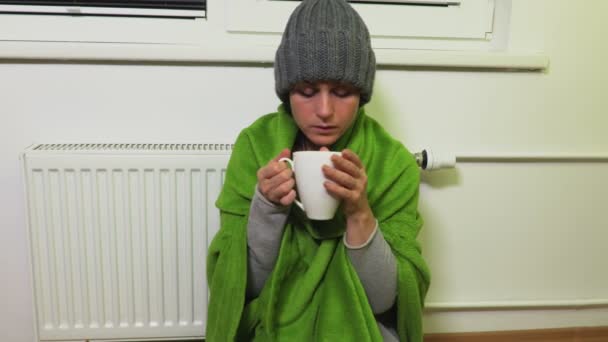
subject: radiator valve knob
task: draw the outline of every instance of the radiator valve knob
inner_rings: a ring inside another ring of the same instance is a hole
[[[414,156],[418,165],[421,169],[430,171],[435,170],[447,168],[454,168],[456,163],[456,159],[454,155],[441,154],[434,152],[429,149],[425,149],[420,152],[414,154]]]

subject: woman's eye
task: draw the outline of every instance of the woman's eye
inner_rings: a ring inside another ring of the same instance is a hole
[[[333,90],[333,92],[336,96],[341,97],[346,97],[351,95],[352,93],[349,89],[343,88],[337,88]]]
[[[311,97],[315,95],[316,91],[314,88],[308,87],[304,87],[306,88],[299,88],[297,91],[299,94],[305,97]]]

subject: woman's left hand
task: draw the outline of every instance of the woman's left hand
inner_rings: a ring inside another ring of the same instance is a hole
[[[375,228],[375,219],[368,202],[367,193],[367,175],[364,167],[358,155],[348,149],[342,150],[342,156],[336,155],[332,156],[333,167],[325,165],[322,171],[329,181],[324,182],[325,187],[331,195],[342,200],[343,210],[347,220],[347,240],[353,240],[353,246],[364,243]],[[327,150],[325,147],[320,150]]]

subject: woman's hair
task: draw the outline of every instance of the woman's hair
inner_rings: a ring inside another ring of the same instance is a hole
[[[344,0],[303,0],[291,15],[283,34],[281,43],[276,52],[274,69],[275,73],[275,89],[278,96],[289,110],[289,93],[295,84],[302,81],[314,82],[319,81],[334,81],[350,83],[360,90],[360,106],[366,104],[371,98],[376,66],[374,53],[371,46],[370,36],[367,27],[357,12]]]

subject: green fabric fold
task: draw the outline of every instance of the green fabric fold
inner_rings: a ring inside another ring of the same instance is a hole
[[[248,301],[245,296],[247,279],[247,222],[250,204],[257,183],[256,172],[285,148],[292,148],[298,129],[291,116],[279,106],[279,111],[262,117],[241,132],[236,142],[229,164],[223,189],[216,203],[221,215],[221,226],[210,247],[207,262],[207,275],[211,294],[205,338],[210,341],[383,341],[359,278],[349,260],[342,238],[346,221],[340,211],[330,221],[310,221],[296,205],[292,207],[283,234],[279,255],[275,266],[259,296]],[[352,127],[330,148],[338,152],[347,147],[358,154],[366,168],[368,179],[368,200],[382,232],[397,259],[398,269],[398,293],[396,302],[397,330],[401,341],[422,341],[422,310],[430,279],[430,273],[421,255],[421,250],[416,238],[423,222],[417,211],[419,178],[419,170],[412,155],[361,108]]]

